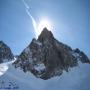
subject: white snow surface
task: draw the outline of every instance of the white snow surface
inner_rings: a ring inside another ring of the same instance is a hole
[[[10,61],[7,59],[3,59],[3,61],[4,63]]]
[[[9,67],[6,73],[5,73],[1,76],[0,77],[0,81],[4,81],[6,84],[7,86],[8,82],[10,82],[15,83],[18,87],[18,89],[8,89],[11,90],[90,90],[90,65],[88,64],[83,64],[79,63],[80,65],[69,70],[71,71],[67,72],[64,71],[62,75],[60,76],[55,77],[48,80],[43,80],[39,78],[37,78],[32,74],[29,72],[25,73],[21,70],[19,68],[15,69],[10,63],[9,66]],[[4,89],[0,89],[1,90],[6,90]],[[6,64],[7,66],[7,63]]]
[[[74,52],[74,53],[71,54],[75,57],[79,57],[80,55],[79,54]]]
[[[40,64],[38,64],[34,66],[35,70],[40,71],[45,69],[46,68],[44,64],[42,63]]]
[[[10,64],[11,64],[16,61],[16,58],[14,58],[14,60],[7,62],[1,63],[0,66],[0,76],[4,74],[4,72],[5,74],[8,69]]]
[[[35,41],[33,42],[40,46],[42,46],[42,43],[38,41]]]

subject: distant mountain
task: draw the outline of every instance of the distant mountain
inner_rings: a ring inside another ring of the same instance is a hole
[[[14,56],[9,47],[2,41],[0,41],[0,63],[6,62],[11,60],[15,57]]]
[[[83,63],[90,63],[89,59],[88,58],[83,52],[78,49],[73,50],[72,48],[62,43],[55,39],[51,31],[48,31],[47,28],[44,28],[37,40],[35,39],[33,39],[29,46],[23,50],[23,52],[19,55],[21,56],[18,56],[17,60],[14,64],[16,68],[19,67],[25,72],[29,71],[33,73],[35,76],[46,80],[47,79],[48,79],[54,76],[60,75],[63,73],[63,69],[64,70],[68,71],[69,69],[70,68],[78,65],[80,63],[78,63],[79,61]]]

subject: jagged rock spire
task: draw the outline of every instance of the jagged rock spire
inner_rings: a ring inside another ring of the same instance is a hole
[[[54,37],[51,31],[50,31],[45,27],[41,33],[38,38],[39,41],[42,42],[46,40],[50,40],[49,41],[53,39],[54,39]]]
[[[0,41],[0,63],[1,63],[5,61],[5,62],[10,60],[14,58],[14,56],[11,51],[9,47],[2,41]]]

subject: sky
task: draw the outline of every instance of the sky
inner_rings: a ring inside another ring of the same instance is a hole
[[[52,22],[53,29],[52,31],[56,39],[60,40],[59,41],[64,43],[72,47],[73,49],[78,48],[86,53],[90,59],[90,37],[89,39],[90,31],[90,0],[25,0],[25,1],[28,5],[30,7],[29,10],[30,13],[33,17],[37,23],[42,19],[47,18]],[[32,21],[28,14],[26,13],[26,9],[24,4],[23,4],[22,0],[0,0],[0,40],[4,41],[11,49],[14,54],[17,55],[21,53],[28,45],[35,36],[35,31],[33,26]]]

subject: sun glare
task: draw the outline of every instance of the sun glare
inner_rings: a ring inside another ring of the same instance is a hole
[[[52,26],[50,21],[46,19],[42,19],[42,21],[41,19],[38,25],[38,36],[40,34],[44,27],[45,28],[46,27],[50,32],[52,30]]]

